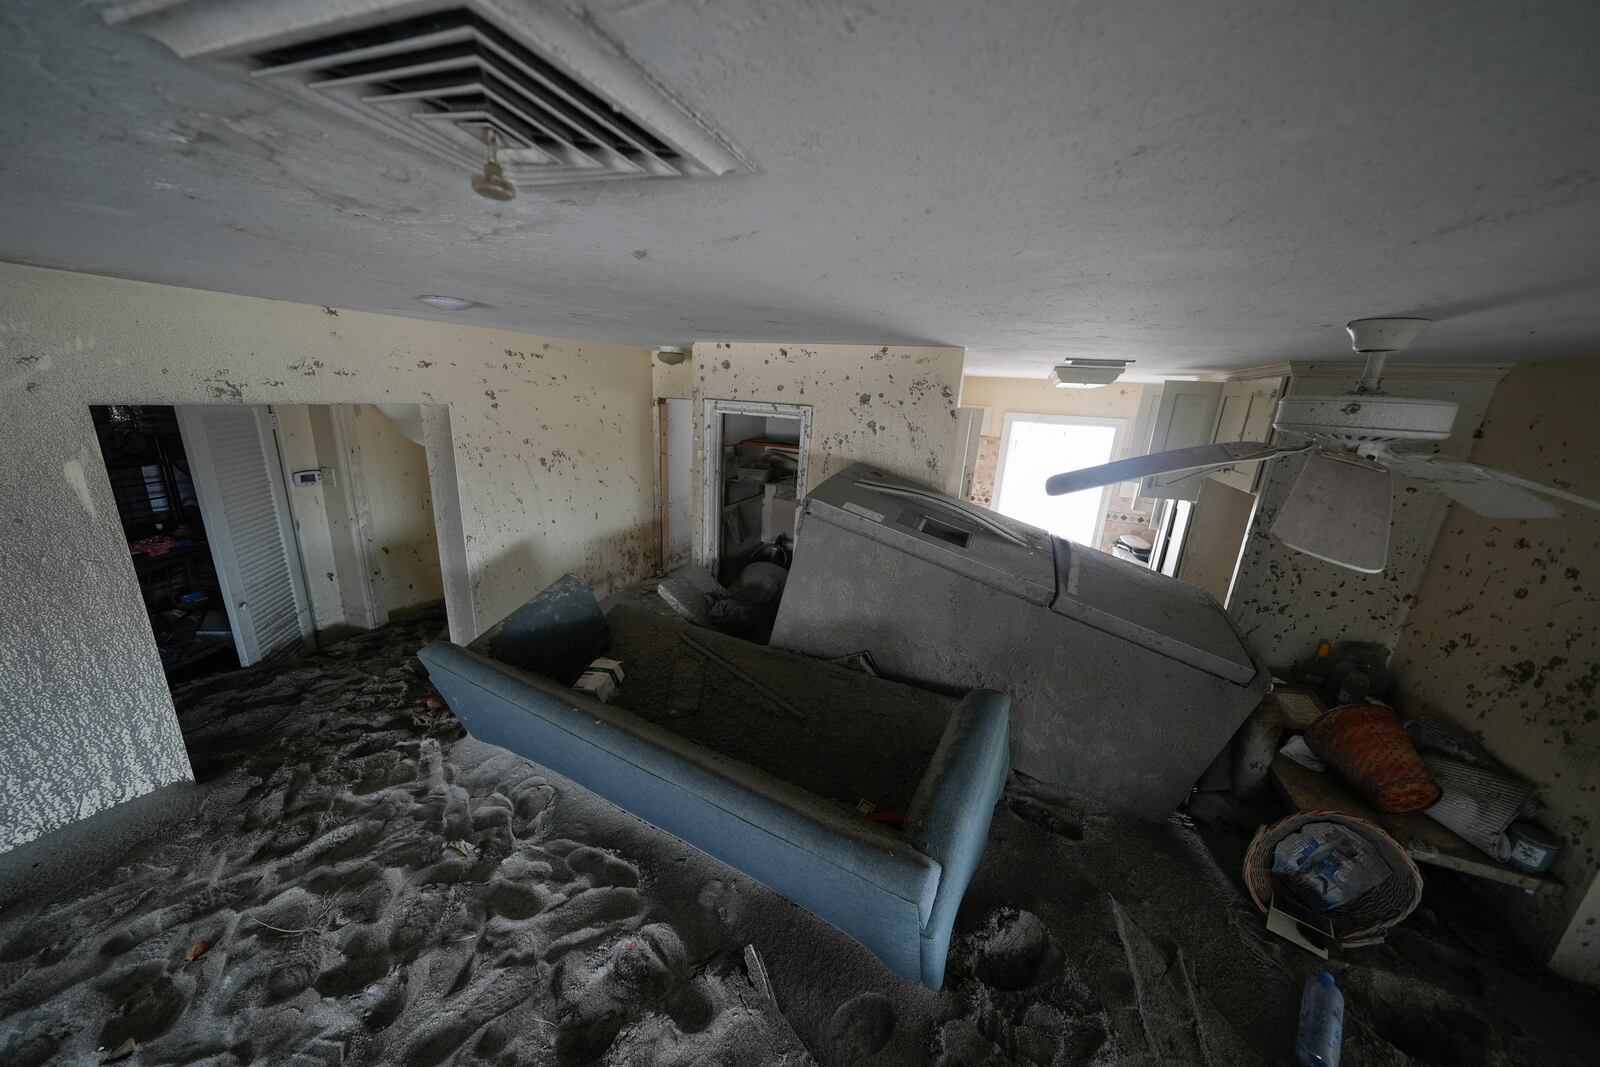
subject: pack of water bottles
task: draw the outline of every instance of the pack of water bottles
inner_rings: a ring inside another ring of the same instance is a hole
[[[1295,897],[1308,907],[1321,911],[1330,911],[1354,902],[1384,882],[1389,872],[1384,860],[1359,834],[1341,825],[1329,822],[1311,822],[1283,838],[1275,847],[1272,869]]]

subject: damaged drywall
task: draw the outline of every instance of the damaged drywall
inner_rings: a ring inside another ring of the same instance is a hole
[[[1503,761],[1536,784],[1547,809],[1538,820],[1566,841],[1553,872],[1566,884],[1565,892],[1532,896],[1514,892],[1497,894],[1522,937],[1561,974],[1600,984],[1600,893],[1594,889],[1600,869],[1600,825],[1594,814],[1600,791],[1600,671],[1595,647],[1600,631],[1600,567],[1596,567],[1600,514],[1579,508],[1553,520],[1492,520],[1457,507],[1451,509],[1401,636],[1395,663],[1406,709],[1438,713],[1469,728]],[[1593,497],[1600,497],[1600,457],[1595,450],[1594,401],[1600,394],[1600,364],[1568,362],[1521,365],[1510,373],[1496,392],[1470,457],[1473,461]]]
[[[801,405],[812,407],[811,438],[807,458],[808,489],[852,463],[864,462],[934,487],[947,488],[960,474],[961,459],[955,418],[960,392],[964,353],[960,348],[929,347],[701,342],[693,345],[694,485],[703,486],[703,401],[710,399]],[[697,522],[695,556],[703,559],[705,532]]]
[[[497,619],[564,571],[574,571],[603,589],[642,577],[653,559],[651,380],[647,350],[575,343],[516,333],[231,296],[15,266],[0,266],[0,448],[7,457],[0,479],[7,534],[0,542],[0,691],[0,851],[123,800],[188,777],[188,766],[94,436],[88,404],[418,402],[449,407],[473,615],[479,624]]]
[[[1369,641],[1393,648],[1420,581],[1449,503],[1444,497],[1402,477],[1394,480],[1388,564],[1380,574],[1366,574],[1340,567],[1290,549],[1271,536],[1270,528],[1306,461],[1297,455],[1265,464],[1257,501],[1227,607],[1254,651],[1279,673],[1306,659],[1320,639]],[[1420,396],[1454,400],[1460,405],[1451,436],[1438,444],[1438,452],[1465,458],[1497,381],[1505,374],[1505,365],[1391,365],[1383,383],[1385,391],[1396,396]],[[1324,364],[1292,364],[1288,395],[1335,395],[1353,388],[1360,375],[1360,364],[1343,362]],[[1433,451],[1426,442],[1402,450]]]

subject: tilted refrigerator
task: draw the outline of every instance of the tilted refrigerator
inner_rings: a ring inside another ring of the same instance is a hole
[[[1206,591],[859,463],[828,479],[806,497],[800,509],[794,558],[771,643],[823,658],[868,651],[881,674],[941,689],[995,688],[1013,697],[1012,752],[1015,770],[1110,807],[1160,816],[1178,804],[1270,687],[1270,678],[1222,608]]]

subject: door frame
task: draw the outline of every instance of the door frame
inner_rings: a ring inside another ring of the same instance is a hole
[[[1004,476],[1014,422],[1025,422],[1070,425],[1104,426],[1113,428],[1115,432],[1108,462],[1125,453],[1130,431],[1129,420],[1125,418],[1018,412],[1005,412],[1003,420],[991,506],[993,510],[999,512]],[[1112,485],[1101,487],[1101,497],[1092,542],[1088,547],[1097,549],[1103,538]]]
[[[339,453],[341,484],[350,521],[352,546],[361,571],[355,584],[361,598],[359,625],[369,630],[378,628],[390,621],[381,584],[377,549],[372,532],[371,510],[364,478],[354,403],[330,404],[335,445]]]
[[[796,499],[802,501],[808,490],[809,462],[813,410],[811,405],[760,402],[706,398],[702,403],[701,462],[702,498],[700,541],[696,554],[697,562],[716,577],[721,563],[721,515],[723,483],[718,473],[723,444],[722,416],[732,414],[755,415],[793,419],[800,422],[798,467],[796,482]]]

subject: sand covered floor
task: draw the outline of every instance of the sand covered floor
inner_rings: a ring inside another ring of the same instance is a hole
[[[945,991],[936,994],[891,975],[865,950],[784,899],[529,761],[464,737],[448,713],[426,707],[433,692],[412,652],[441,629],[437,612],[346,641],[310,659],[197,682],[177,694],[199,788],[189,817],[68,887],[0,909],[0,1064],[172,1064],[839,1064],[1263,1065],[1290,1062],[1299,985],[1316,961],[1266,934],[1233,872],[1238,842],[1181,816],[1153,825],[1093,814],[1015,782],[997,809],[987,855],[962,911]],[[1584,1065],[1600,1063],[1600,998],[1520,962],[1490,933],[1427,904],[1382,947],[1349,954],[1335,965],[1349,1000],[1345,1064]]]

